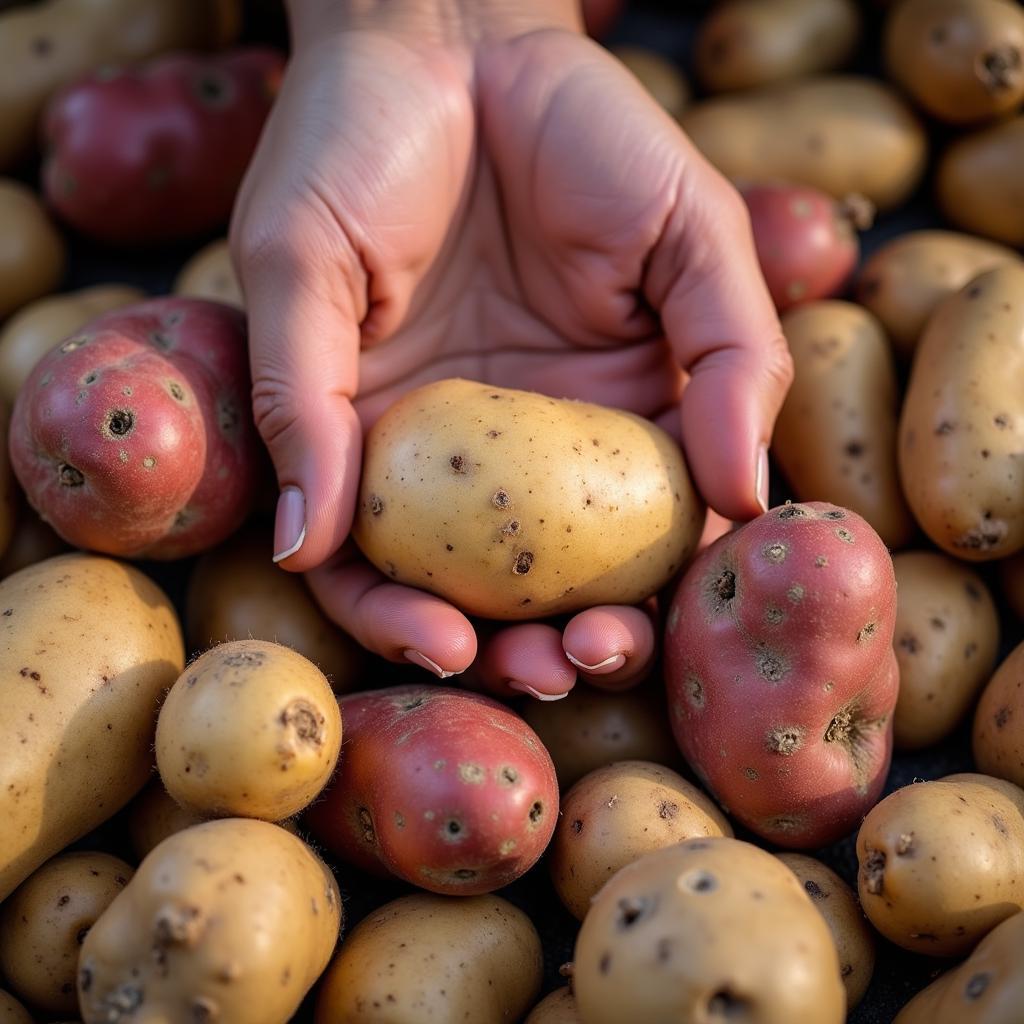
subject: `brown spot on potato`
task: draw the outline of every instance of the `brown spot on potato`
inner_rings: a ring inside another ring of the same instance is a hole
[[[684,684],[688,702],[696,709],[702,709],[705,705],[705,700],[704,689],[701,680],[692,672],[687,674]]]
[[[659,802],[658,811],[658,815],[661,820],[669,820],[673,818],[677,815],[679,809],[679,805],[673,801],[663,800]]]
[[[856,641],[860,643],[873,639],[877,632],[877,623],[873,621],[868,623],[857,632]]]
[[[767,560],[775,564],[780,564],[785,560],[788,554],[788,546],[784,543],[779,541],[766,544],[762,550],[762,553]]]
[[[996,814],[992,816],[992,823],[997,832],[1005,838],[1009,838],[1009,831],[1005,820],[1000,815]]]
[[[616,922],[618,930],[628,930],[638,921],[647,916],[653,911],[654,902],[648,897],[623,897],[618,902],[617,908],[618,912]]]
[[[805,588],[800,584],[793,584],[787,591],[787,598],[794,604],[799,603],[805,595]]]
[[[457,474],[463,474],[468,472],[469,467],[468,460],[463,456],[459,454],[455,454],[450,457],[449,464],[452,470]]]
[[[854,458],[858,458],[865,453],[865,447],[862,441],[850,441],[845,446],[844,450],[847,456]]]
[[[743,772],[746,778],[751,781],[757,781],[760,776],[756,769],[752,767],[744,767]]]
[[[973,1001],[981,997],[988,987],[991,980],[991,975],[987,972],[980,972],[971,976],[966,983],[964,989],[965,997],[969,1000]]]
[[[817,900],[821,900],[827,898],[825,891],[812,879],[807,879],[804,883],[805,890],[812,899]]]
[[[785,506],[778,512],[777,517],[784,520],[795,518],[806,518],[807,512],[803,507],[787,502]]]
[[[519,780],[519,775],[517,771],[510,766],[502,766],[499,772],[499,782],[506,785],[515,785]]]
[[[727,988],[723,988],[713,994],[707,1003],[707,1014],[712,1019],[735,1020],[746,1020],[750,1018],[751,1005],[748,1000],[736,995]]]
[[[543,814],[543,805],[541,801],[535,801],[531,806],[528,815],[530,823],[535,826],[542,820]]]
[[[770,625],[777,625],[781,623],[785,620],[785,615],[783,611],[777,607],[773,606],[768,606],[765,610],[765,622]]]
[[[516,554],[512,569],[513,574],[520,576],[525,575],[530,572],[534,562],[534,556],[532,552],[526,551],[521,551]]]
[[[790,726],[788,727],[778,727],[773,729],[767,734],[765,744],[767,750],[786,756],[790,755],[797,751],[802,744],[804,736],[804,730],[799,727]]]
[[[837,538],[848,544],[852,544],[856,541],[851,531],[843,527],[839,527],[834,531]]]
[[[503,489],[498,489],[492,496],[491,502],[495,508],[506,509],[510,507],[511,503],[511,499],[507,491]]]
[[[914,844],[914,832],[900,834],[895,845],[895,851],[896,855],[901,857],[913,855],[915,851]]]
[[[918,653],[921,648],[921,644],[917,637],[911,633],[905,633],[897,640],[897,646],[901,649],[912,655]]]
[[[570,827],[574,835],[578,835],[582,832],[584,825],[583,821],[577,818],[573,820]]]
[[[1012,418],[1006,413],[1000,413],[993,416],[993,421],[996,427],[1000,429],[1005,429],[1009,427]]]
[[[378,494],[371,494],[368,499],[367,506],[371,514],[376,517],[381,515],[386,507],[384,501]]]
[[[608,951],[602,954],[599,960],[598,969],[601,974],[606,974],[609,972],[611,964],[611,955]]]
[[[998,710],[994,716],[994,722],[997,729],[1003,729],[1010,719],[1012,715],[1011,709],[1007,706],[1003,706]]]
[[[458,775],[461,781],[468,784],[480,784],[484,782],[486,778],[486,772],[480,765],[473,763],[460,763],[458,766]]]
[[[789,665],[781,655],[761,645],[755,653],[755,665],[758,673],[761,677],[770,682],[780,682],[789,671]]]
[[[518,536],[521,531],[521,524],[519,520],[515,519],[509,519],[501,528],[501,532],[503,536],[512,537]]]
[[[66,487],[78,487],[84,485],[84,476],[80,470],[70,464],[62,462],[58,466],[58,474],[60,485]]]
[[[865,889],[871,895],[882,895],[884,888],[884,879],[887,856],[883,850],[869,847],[862,869],[864,875]]]
[[[369,810],[365,807],[360,807],[357,811],[358,822],[361,829],[363,840],[369,844],[374,844],[376,840],[374,825]]]
[[[947,420],[943,420],[935,428],[934,433],[938,436],[944,436],[949,434],[955,430],[955,424],[951,421]]]

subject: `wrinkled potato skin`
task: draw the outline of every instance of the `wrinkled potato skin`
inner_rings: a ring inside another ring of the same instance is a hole
[[[28,566],[68,551],[68,547],[47,524],[43,523],[36,513],[22,503],[18,503],[18,507],[15,516],[13,531],[6,549],[0,560],[0,580]]]
[[[611,52],[630,70],[656,102],[671,116],[677,120],[690,101],[690,88],[682,73],[673,62],[655,51],[641,46],[629,45],[620,45],[611,48]]]
[[[899,410],[899,397],[891,350],[880,324],[870,312],[852,303],[835,300],[809,303],[785,313],[781,324],[794,361],[795,377],[775,427],[772,450],[797,499],[803,501],[825,496],[832,502],[857,512],[873,527],[889,549],[902,547],[914,534],[915,526],[901,492],[896,461],[896,439]]]
[[[646,419],[621,411],[458,379],[434,382],[406,394],[389,408],[367,434],[353,537],[372,563],[394,580],[446,597],[465,613],[498,619],[533,619],[608,603],[635,604],[659,590],[694,552],[704,523],[704,510],[674,439]]]
[[[452,898],[423,892],[397,899],[373,911],[353,929],[325,973],[315,1008],[315,1024],[354,1024],[371,1019],[379,1024],[415,1024],[426,1019],[441,1024],[470,1021],[474,1024],[494,1024],[521,1019],[541,988],[543,963],[540,938],[526,914],[496,895],[482,895]]]
[[[936,197],[942,213],[954,226],[1008,245],[1024,246],[1024,208],[1019,195],[1020,169],[1024,162],[1024,116],[1018,116],[956,139],[946,150],[938,162],[936,173]]]
[[[727,0],[715,7],[701,22],[695,44],[694,57],[696,74],[706,90],[714,93],[762,86],[842,67],[853,54],[860,36],[861,20],[857,4],[851,0]]]
[[[526,1018],[523,1024],[583,1024],[577,1009],[575,999],[569,986],[564,986],[551,992],[534,1007]]]
[[[35,194],[20,182],[0,177],[0,223],[4,226],[0,238],[0,321],[31,301],[54,290],[63,275],[66,256],[64,242]]]
[[[928,144],[920,121],[894,91],[878,81],[856,76],[820,76],[777,85],[749,94],[717,97],[692,105],[679,120],[685,132],[710,161],[728,177],[754,181],[786,180],[813,186],[840,200],[852,193],[862,194],[880,210],[895,208],[913,191],[925,170]]]
[[[888,76],[907,91],[924,110],[943,121],[959,125],[988,120],[1014,111],[1024,99],[1024,16],[1015,0],[901,0],[892,10],[886,22],[883,39],[884,57]]]
[[[175,280],[173,288],[174,293],[224,302],[241,308],[245,305],[240,285],[231,260],[227,239],[218,239],[199,250],[182,268]]]
[[[1024,787],[1024,672],[1024,644],[1019,644],[996,671],[985,687],[975,712],[972,740],[974,760],[979,771]]]
[[[875,941],[873,933],[864,917],[855,894],[839,876],[822,862],[804,854],[785,852],[776,855],[796,876],[830,929],[839,956],[841,977],[846,993],[848,1010],[852,1010],[862,999],[871,980],[875,964]]]
[[[1024,947],[1024,913],[1016,913],[992,930],[978,945],[965,962],[943,974],[906,1004],[894,1020],[894,1024],[1018,1024],[1024,1000],[1024,973],[1022,969],[1021,952]]]
[[[999,575],[1002,593],[1011,610],[1020,620],[1024,621],[1024,550],[1016,555],[1004,560],[999,563]]]
[[[78,1006],[75,986],[80,945],[85,933],[127,884],[134,870],[119,858],[100,852],[78,851],[58,855],[32,874],[0,907],[0,969],[10,985],[30,1004],[49,1013],[76,1013]]]
[[[857,836],[858,889],[862,907],[875,928],[891,941],[911,951],[938,957],[963,956],[994,927],[1024,905],[1024,791],[1009,783],[977,774],[963,774],[905,786],[886,797],[868,813]]]
[[[620,1024],[627,1020],[697,1022],[726,1018],[736,999],[743,1000],[745,1019],[753,1024],[841,1024],[845,1017],[845,995],[841,982],[838,956],[828,927],[791,871],[770,854],[750,844],[729,838],[692,839],[648,854],[617,872],[598,894],[580,929],[575,948],[573,984],[580,1015],[589,1024]]]
[[[894,717],[894,745],[901,750],[916,750],[936,744],[950,734],[967,714],[976,695],[989,676],[995,663],[999,640],[999,618],[992,597],[980,577],[961,562],[935,552],[917,551],[898,554],[893,560],[897,583],[897,612],[893,643],[900,669],[900,687]]]
[[[136,568],[105,558],[73,552],[29,567],[0,582],[0,679],[5,705],[0,721],[0,790],[6,794],[4,827],[0,832],[0,901],[48,858],[104,821],[125,805],[149,778],[153,761],[152,745],[158,702],[184,666],[183,643],[175,612],[166,595]]]
[[[899,465],[904,494],[918,523],[938,547],[958,558],[976,562],[1009,556],[1024,546],[1024,481],[1017,457],[1024,446],[1024,264],[1008,263],[982,274],[939,306],[919,341],[904,401],[899,428]]]
[[[920,230],[902,234],[880,248],[866,261],[858,277],[856,291],[857,301],[879,318],[899,359],[909,362],[929,317],[941,300],[959,290],[974,277],[1005,262],[1016,261],[1020,258],[1013,250],[988,240],[957,232],[938,230]]]
[[[733,830],[722,812],[706,794],[674,772],[659,765],[641,761],[623,761],[595,770],[578,781],[562,800],[558,825],[548,852],[548,862],[554,887],[565,906],[579,921],[584,918],[598,890],[616,871],[647,853],[693,837],[733,836]]]
[[[78,992],[84,1024],[104,1024],[125,1019],[117,1005],[138,1005],[135,1020],[244,1022],[248,1024],[286,1024],[333,954],[341,922],[341,904],[337,885],[328,868],[302,841],[275,825],[252,819],[224,819],[195,826],[165,839],[140,865],[134,877],[87,934],[79,959]]]
[[[33,1024],[33,1018],[23,1006],[11,995],[0,989],[0,1024]]]

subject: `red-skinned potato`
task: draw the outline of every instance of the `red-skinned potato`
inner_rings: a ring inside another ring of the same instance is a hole
[[[342,697],[340,701],[345,727],[345,742],[339,772],[304,818],[311,835],[339,857],[375,875],[391,873],[429,891],[467,896],[492,891],[513,881],[533,865],[547,846],[558,818],[558,788],[551,757],[526,722],[494,699],[440,686],[399,686]]]
[[[42,128],[47,152],[43,167],[43,186],[48,202],[67,223],[92,238],[113,244],[146,245],[200,234],[225,225],[283,73],[283,58],[275,50],[248,48],[213,57],[192,53],[169,54],[133,69],[103,69],[60,92],[47,106]]]
[[[684,574],[668,614],[665,644],[665,668],[672,728],[685,756],[726,812],[764,838],[785,847],[818,847],[851,832],[881,792],[891,754],[892,712],[897,698],[898,672],[891,647],[896,608],[896,590],[891,558],[878,536],[859,515],[823,502],[777,506],[706,549]]]
[[[11,426],[11,453],[14,469],[29,501],[69,544],[117,555],[176,559],[213,546],[237,528],[249,510],[258,471],[256,436],[251,417],[244,314],[238,310],[200,299],[165,297],[100,316],[40,360],[19,395]]]
[[[972,738],[974,759],[979,771],[1011,782],[1024,789],[1024,680],[1024,644],[1019,644],[998,668],[983,690],[975,712]]]

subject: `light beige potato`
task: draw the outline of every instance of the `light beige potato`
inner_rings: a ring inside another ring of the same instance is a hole
[[[27,303],[53,290],[59,283],[64,271],[66,257],[64,241],[36,196],[28,187],[12,179],[0,178],[0,224],[4,225],[0,237],[0,322]],[[0,110],[2,110],[2,86],[0,86]]]
[[[24,503],[19,501],[15,503],[17,509],[14,517],[13,530],[6,548],[0,559],[0,580],[31,565],[67,551],[69,546]]]
[[[1002,593],[1011,611],[1024,622],[1024,549],[1016,555],[1001,561],[998,565]]]
[[[855,192],[868,198],[881,211],[899,206],[916,187],[927,165],[927,139],[918,118],[893,90],[877,80],[856,76],[816,76],[741,94],[716,97],[691,105],[679,120],[685,132],[710,161],[728,177],[757,182],[781,179],[816,187],[840,200]]]
[[[341,922],[341,904],[337,885],[328,868],[301,840],[273,824],[251,819],[224,819],[193,826],[166,839],[144,859],[130,883],[91,928],[80,950],[78,992],[84,1024],[106,1024],[127,1019],[174,1022],[244,1022],[248,1024],[286,1024],[327,964],[335,948]]]
[[[1020,1024],[1024,996],[1024,915],[1018,912],[993,929],[978,945],[965,962],[941,975],[906,1004],[894,1020],[894,1024]]]
[[[526,914],[496,895],[456,897],[419,893],[394,900],[371,912],[349,934],[325,974],[317,999],[314,1018],[316,1024],[353,1024],[370,1019],[386,1024],[417,1024],[428,1019],[433,1024],[454,1024],[465,1021],[487,1024],[519,1020],[534,1001],[541,986],[543,963],[540,938]]]
[[[982,238],[957,232],[940,230],[919,230],[900,235],[882,246],[865,262],[858,276],[856,288],[857,300],[879,319],[900,360],[909,361],[929,317],[941,300],[956,292],[981,272],[1020,258],[1013,250]]]
[[[668,1021],[693,1024],[736,1018],[767,1024],[840,1024],[845,1018],[845,994],[840,977],[839,959],[829,929],[792,872],[765,850],[732,838],[701,838],[655,851],[621,869],[601,890],[583,922],[575,946],[573,985],[579,1013],[586,1024],[622,1024],[629,1021]]]
[[[578,920],[583,920],[597,891],[616,871],[647,853],[695,837],[734,835],[726,816],[705,793],[668,768],[653,763],[635,760],[619,762],[597,769],[580,779],[562,799],[558,823],[548,853],[548,864],[555,890],[566,907]]]
[[[1024,99],[1024,14],[1016,0],[900,0],[891,10],[885,24],[883,38],[884,59],[889,78],[904,88],[925,111],[947,123],[964,124],[989,120],[1015,111]]]
[[[227,239],[220,239],[210,243],[193,255],[178,273],[173,286],[173,293],[209,299],[244,308],[244,298],[231,259]]]
[[[847,1008],[851,1010],[862,1001],[874,971],[876,947],[874,935],[864,916],[856,896],[850,887],[831,869],[817,859],[800,853],[785,852],[775,854],[798,878],[815,907],[824,919],[832,935],[839,957],[842,982],[846,992]]]
[[[681,70],[671,60],[655,51],[642,46],[625,44],[611,47],[611,51],[634,75],[658,104],[676,120],[690,101],[690,88]]]
[[[1024,643],[1017,646],[1002,663],[985,686],[975,712],[972,737],[974,761],[979,771],[1024,787]]]
[[[0,902],[43,862],[118,812],[148,780],[153,764],[152,744],[159,702],[184,665],[182,636],[173,607],[164,593],[140,570],[107,558],[73,552],[33,565],[0,581],[0,681],[5,711],[0,717],[0,793],[4,793],[4,820],[0,835]]]
[[[49,1013],[75,1013],[78,1007],[76,989],[77,964],[81,945],[88,931],[132,877],[133,870],[127,863],[107,853],[88,851],[62,853],[48,861],[31,875],[0,906],[0,970],[11,988],[31,1006]]]
[[[695,73],[706,91],[719,92],[765,86],[782,81],[841,68],[852,57],[860,37],[862,19],[855,0],[725,0],[713,8],[700,23],[694,45]]]
[[[901,414],[899,437],[899,467],[904,493],[918,523],[937,546],[956,557],[974,562],[1005,557],[1024,547],[1024,468],[1018,465],[1024,444],[1024,264],[1008,263],[980,275],[937,307],[922,336],[915,356]]]
[[[137,288],[119,284],[94,285],[74,292],[41,298],[20,309],[0,330],[0,399],[12,407],[20,388],[40,358],[58,343],[64,340],[89,321],[103,313],[142,300],[145,294]]]
[[[564,986],[551,992],[536,1005],[525,1019],[524,1024],[583,1024],[576,1006],[575,998],[569,986]]]
[[[7,992],[0,990],[0,1024],[33,1024],[33,1019],[23,1005]]]
[[[407,393],[380,417],[367,435],[353,536],[369,560],[392,579],[445,597],[466,613],[497,619],[532,619],[607,604],[636,604],[663,587],[693,554],[704,523],[704,512],[676,442],[650,421],[626,412],[463,380],[441,380]]]
[[[935,745],[950,734],[967,715],[979,691],[989,677],[995,663],[999,642],[999,617],[991,596],[983,580],[965,564],[936,552],[916,551],[897,554],[893,560],[897,584],[897,612],[893,643],[900,671],[899,694],[894,714],[894,743],[898,749],[913,750]]]
[[[947,147],[937,164],[935,179],[936,198],[942,213],[951,224],[966,231],[1014,246],[1024,246],[1024,205],[1021,201],[1020,169],[1024,162],[1024,116],[1017,116],[958,138]]]
[[[822,300],[795,307],[782,317],[782,327],[794,361],[795,377],[776,424],[772,442],[772,452],[798,500],[827,500],[861,514],[891,549],[908,544],[916,529],[902,494],[897,470],[896,439],[900,401],[891,349],[879,322],[871,313],[856,304],[837,300]]]
[[[17,489],[10,463],[8,444],[9,411],[0,401],[0,560],[6,553],[16,529],[17,519]]]
[[[1024,791],[1012,784],[978,774],[963,774],[905,786],[883,799],[867,814],[857,836],[858,890],[862,907],[875,928],[890,941],[914,952],[941,957],[963,956],[997,924],[1024,907]]]

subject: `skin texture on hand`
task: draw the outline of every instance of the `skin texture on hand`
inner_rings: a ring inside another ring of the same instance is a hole
[[[457,376],[621,407],[654,419],[680,439],[698,487],[713,509],[730,519],[747,519],[759,513],[767,492],[766,446],[792,372],[788,352],[759,271],[744,203],[616,60],[581,32],[578,10],[566,0],[350,0],[293,0],[290,9],[295,46],[287,76],[236,205],[231,244],[249,308],[255,418],[274,460],[282,492],[275,545],[285,568],[305,572],[325,611],[370,649],[396,661],[406,658],[439,674],[474,668],[474,684],[503,695],[514,689],[548,696],[567,692],[579,671],[603,685],[620,686],[641,678],[653,656],[654,631],[648,614],[635,608],[602,608],[580,613],[561,632],[548,624],[511,625],[479,639],[467,619],[444,600],[385,580],[346,543],[357,495],[362,433],[402,392],[429,381]]]

